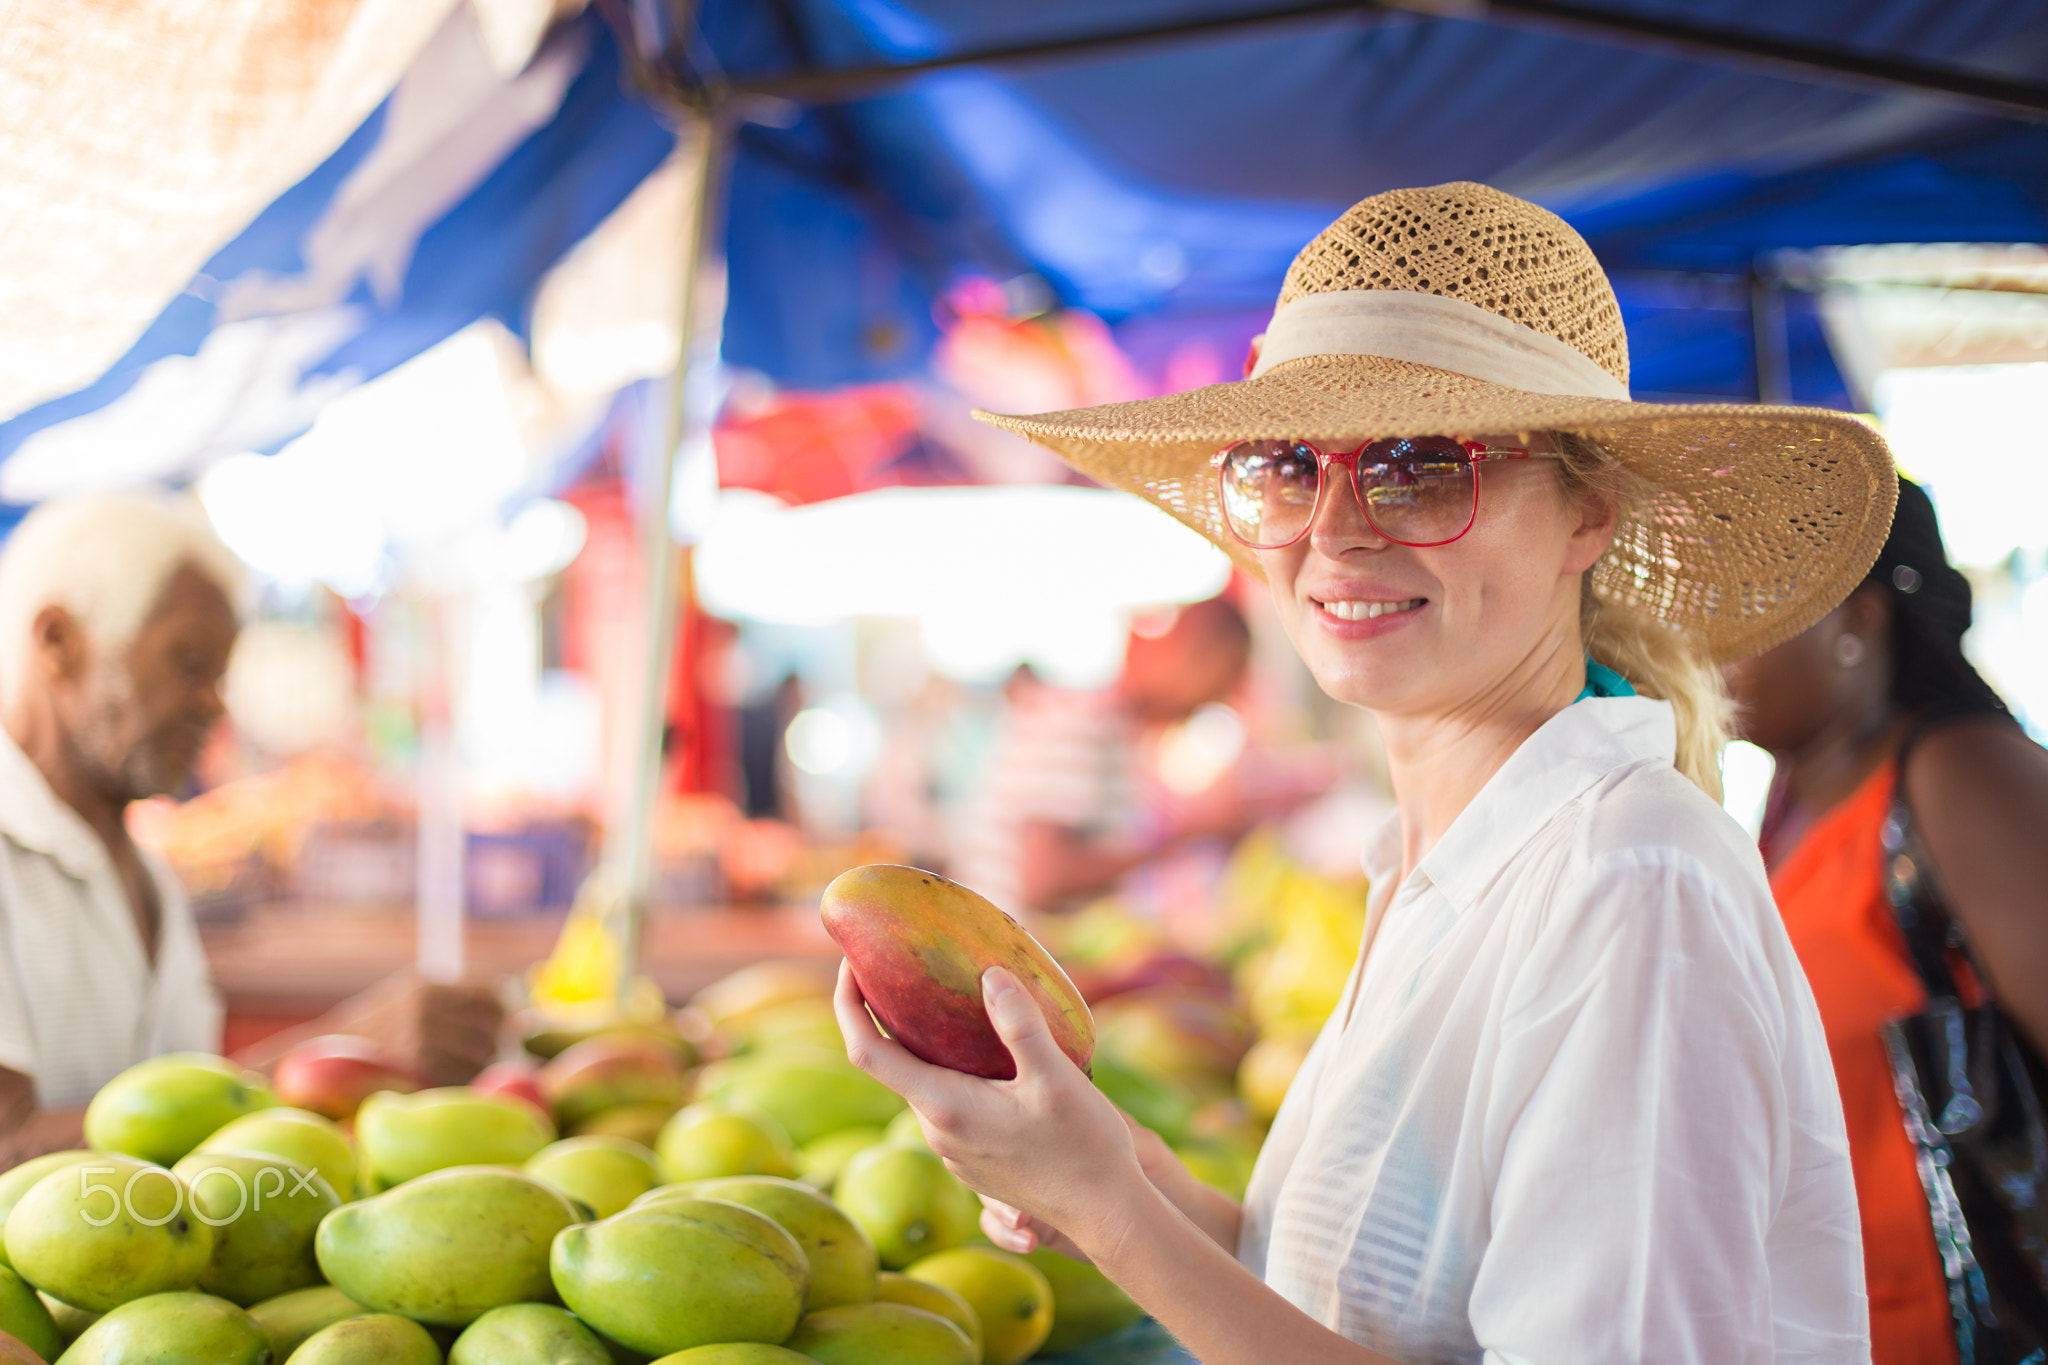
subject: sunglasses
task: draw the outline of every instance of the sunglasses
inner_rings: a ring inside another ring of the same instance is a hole
[[[1498,447],[1442,436],[1381,439],[1347,452],[1329,453],[1304,440],[1266,439],[1239,442],[1213,457],[1224,520],[1234,539],[1254,550],[1280,549],[1298,542],[1309,530],[1320,507],[1332,463],[1346,468],[1367,522],[1382,539],[1411,548],[1449,544],[1468,532],[1476,519],[1479,485],[1477,465],[1499,459],[1560,458],[1555,454],[1522,447]]]

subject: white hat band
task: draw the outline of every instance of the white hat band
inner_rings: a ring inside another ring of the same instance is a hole
[[[1274,312],[1250,378],[1257,378],[1283,362],[1319,355],[1367,355],[1409,362],[1532,393],[1629,401],[1627,385],[1570,345],[1463,300],[1433,294],[1390,290],[1343,290],[1300,296]]]

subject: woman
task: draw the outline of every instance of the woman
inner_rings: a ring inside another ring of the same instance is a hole
[[[1885,826],[1897,802],[1921,846],[1919,885],[1952,911],[2006,1014],[2038,1050],[2048,1046],[2048,753],[2028,739],[1961,651],[1972,613],[1969,582],[1947,562],[1932,506],[1918,486],[1902,482],[1897,515],[1875,567],[1847,600],[1802,635],[1727,670],[1744,734],[1778,760],[1761,843],[1781,912],[1816,995],[1843,1100],[1861,1214],[1875,1361],[1883,1365],[1944,1365],[1958,1357],[1948,1289],[1879,1030],[1889,1018],[1921,1010],[1926,997],[1887,899]]]
[[[1870,565],[1891,512],[1895,483],[1881,440],[1838,413],[1630,404],[1625,339],[1610,287],[1584,242],[1553,214],[1480,185],[1456,184],[1363,200],[1295,260],[1248,381],[1145,402],[997,422],[1048,445],[1095,478],[1148,496],[1265,576],[1293,642],[1323,689],[1376,715],[1399,809],[1368,859],[1375,889],[1360,963],[1280,1111],[1243,1208],[1194,1182],[1153,1135],[1132,1128],[1056,1050],[1032,1001],[1000,970],[983,979],[990,1015],[1019,1064],[1016,1081],[992,1083],[927,1066],[877,1033],[847,972],[837,1002],[850,1057],[911,1101],[935,1150],[985,1199],[988,1235],[1013,1250],[1045,1242],[1089,1257],[1207,1363],[1863,1361],[1868,1353],[1853,1186],[1822,1030],[1754,849],[1713,798],[1724,702],[1709,659],[1739,657],[1797,633],[1834,606]]]

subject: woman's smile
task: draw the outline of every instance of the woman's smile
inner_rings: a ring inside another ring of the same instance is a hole
[[[1318,623],[1330,635],[1343,640],[1365,640],[1378,638],[1413,621],[1430,602],[1426,597],[1396,598],[1333,596],[1327,598],[1311,596]]]

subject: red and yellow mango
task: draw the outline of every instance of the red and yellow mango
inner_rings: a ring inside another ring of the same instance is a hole
[[[1004,966],[1036,1001],[1062,1051],[1086,1072],[1094,1048],[1094,1026],[1085,1001],[1061,968],[1027,931],[982,896],[935,873],[910,867],[878,864],[855,868],[834,880],[825,891],[820,911],[825,927],[845,954],[861,992],[883,1028],[909,1051],[927,1062],[991,1079],[1014,1079],[1015,1063],[988,1020],[980,980],[989,967]]]

